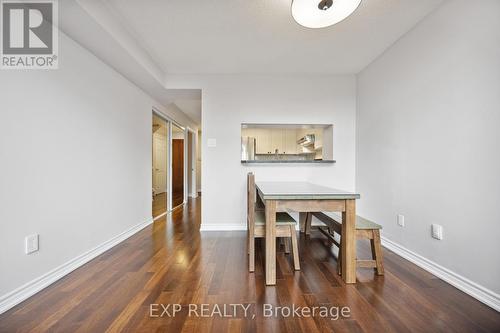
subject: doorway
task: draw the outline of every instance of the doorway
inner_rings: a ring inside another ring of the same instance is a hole
[[[172,126],[172,207],[174,208],[184,203],[184,182],[185,184],[184,175],[184,148],[185,150],[184,143],[185,136],[184,129],[174,124]]]
[[[156,218],[165,215],[168,209],[168,152],[169,146],[168,141],[169,125],[168,121],[153,113],[152,130],[152,212],[153,218]]]

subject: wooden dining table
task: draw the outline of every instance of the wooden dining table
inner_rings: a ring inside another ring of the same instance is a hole
[[[356,233],[355,229],[356,213],[356,199],[360,198],[359,194],[305,182],[274,182],[263,181],[255,183],[258,195],[265,206],[266,227],[265,232],[265,265],[266,285],[276,285],[276,212],[298,212],[300,221],[305,221],[306,214],[312,212],[342,212],[342,218],[342,280],[347,283],[356,283]]]

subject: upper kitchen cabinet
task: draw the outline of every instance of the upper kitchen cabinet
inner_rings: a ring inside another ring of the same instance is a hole
[[[327,124],[302,125],[262,124],[242,124],[241,130],[242,152],[242,161],[259,163],[296,162],[314,163],[315,162],[326,162],[333,163],[333,125]]]
[[[271,152],[274,154],[286,154],[285,149],[286,151],[285,138],[285,130],[280,128],[274,128],[270,130],[271,134]]]
[[[271,154],[272,148],[272,141],[271,132],[266,129],[262,128],[254,128],[253,131],[255,138],[256,145],[255,150],[256,154]]]
[[[291,129],[284,129],[285,135],[285,150],[286,154],[297,154],[298,152],[297,135],[297,129],[289,128]]]

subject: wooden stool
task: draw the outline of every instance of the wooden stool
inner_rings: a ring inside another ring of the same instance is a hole
[[[356,259],[356,263],[357,267],[368,268],[374,268],[378,275],[384,275],[383,258],[380,236],[380,230],[382,226],[359,216],[356,216],[356,239],[370,239],[372,259],[370,260],[364,260]],[[334,238],[334,233],[341,234],[342,223],[335,218],[320,212],[313,213],[310,213],[324,223],[329,231],[327,231],[320,226],[319,229],[333,244],[337,246],[339,250],[337,270],[339,275],[341,275],[342,255],[341,256],[342,240],[341,238],[339,243]],[[310,218],[306,220],[310,223]]]
[[[247,178],[247,224],[249,264],[249,271],[252,272],[255,270],[255,238],[265,238],[265,225],[266,221],[265,216],[265,211],[261,210],[256,207],[256,200],[255,179],[253,173],[248,173]],[[296,222],[287,212],[278,212],[276,215],[276,238],[290,238],[293,255],[294,269],[299,271],[300,269],[297,234],[295,228]],[[285,252],[289,252],[288,244],[285,242]]]

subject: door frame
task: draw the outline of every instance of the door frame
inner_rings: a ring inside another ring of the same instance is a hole
[[[159,117],[166,122],[167,132],[167,140],[166,145],[168,151],[166,155],[166,174],[167,172],[166,179],[166,189],[165,187],[166,194],[167,206],[165,212],[157,216],[152,216],[154,221],[161,218],[167,214],[171,210],[170,206],[171,204],[170,175],[171,171],[169,166],[170,164],[170,136],[171,136],[170,132],[171,124],[172,120],[154,107],[152,109],[151,120],[155,116]],[[154,155],[153,148],[154,150],[153,144],[154,144],[152,140],[152,145],[151,150]],[[153,156],[151,156],[151,163],[153,163]],[[151,175],[151,179],[154,177]]]
[[[186,170],[187,166],[186,149],[187,127],[181,125],[174,120],[170,126],[170,135],[169,133],[170,138],[169,143],[170,149],[169,153],[170,157],[170,161],[169,166],[170,173],[169,178],[170,176],[169,191],[171,199],[172,197],[172,173],[173,169],[172,168],[173,163],[172,157],[173,149],[172,125],[174,125],[182,130],[184,135],[184,141],[183,148],[184,152],[183,161],[183,202],[176,206],[172,206],[172,198],[169,202],[169,208],[170,206],[169,212],[184,205],[187,201],[186,192],[187,194],[186,181]]]
[[[167,122],[167,136],[168,134],[167,143],[168,148],[167,161],[167,211],[159,216],[153,218],[156,219],[161,218],[174,209],[179,207],[186,203],[186,194],[187,192],[184,184],[184,198],[183,203],[175,207],[172,206],[172,126],[174,125],[180,128],[184,131],[184,142],[186,143],[187,131],[185,126],[183,126],[160,110],[156,107],[152,107],[152,115],[150,116],[156,115],[161,118]],[[186,167],[186,154],[184,154],[184,181],[185,183]],[[184,145],[184,149],[186,152],[186,144]],[[152,162],[152,156],[151,158],[151,164]],[[151,177],[152,180],[152,174]]]
[[[185,188],[187,189],[184,194],[185,201],[187,203],[188,197],[195,198],[197,197],[196,180],[197,164],[196,166],[197,158],[196,150],[197,142],[197,132],[189,127],[186,127],[185,136],[185,143],[186,141],[185,150],[185,175],[191,174],[191,184],[188,184],[189,177],[185,177]],[[189,158],[189,137],[190,133],[192,135],[191,148],[191,164],[192,170],[189,170]],[[190,187],[191,191],[189,192]]]

